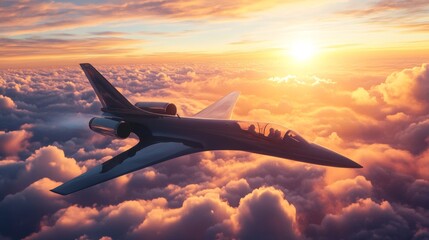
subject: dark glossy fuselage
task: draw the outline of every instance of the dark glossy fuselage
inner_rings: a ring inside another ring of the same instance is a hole
[[[136,116],[126,116],[127,121],[134,125],[134,132],[139,136],[142,141],[149,139],[161,142],[181,142],[204,151],[211,150],[238,150],[245,151],[316,164],[339,167],[356,168],[362,167],[360,165],[341,155],[315,144],[307,142],[300,136],[294,132],[278,125],[269,123],[251,122],[232,120],[224,120],[182,117],[165,115],[161,117],[151,118]]]

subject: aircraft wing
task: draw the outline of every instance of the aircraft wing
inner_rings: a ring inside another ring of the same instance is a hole
[[[194,117],[206,118],[219,119],[230,119],[232,114],[232,112],[240,93],[238,92],[232,92],[216,102],[201,111],[194,115]]]
[[[91,169],[77,177],[51,190],[51,191],[62,195],[66,195],[89,187],[123,175],[164,161],[181,156],[201,151],[201,149],[191,147],[178,142],[163,142],[145,146],[139,146],[140,143],[134,147]],[[141,149],[134,154],[130,152],[137,147]]]

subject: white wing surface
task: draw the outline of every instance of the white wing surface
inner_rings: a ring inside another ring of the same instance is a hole
[[[194,117],[204,118],[219,119],[230,119],[232,114],[233,109],[237,101],[240,94],[239,92],[232,92],[216,102],[201,111],[194,115]]]

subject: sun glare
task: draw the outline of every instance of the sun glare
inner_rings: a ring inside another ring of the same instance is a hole
[[[310,59],[315,55],[316,50],[315,46],[311,42],[305,41],[301,41],[293,43],[289,49],[289,54],[297,61],[301,61],[299,62],[311,60]]]

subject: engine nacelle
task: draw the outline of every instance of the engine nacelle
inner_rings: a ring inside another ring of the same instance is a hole
[[[154,113],[172,115],[176,115],[177,111],[177,109],[175,105],[171,103],[163,102],[139,102],[135,104],[135,106],[146,111],[152,112]]]
[[[126,138],[130,135],[131,131],[131,129],[130,125],[123,121],[113,119],[105,118],[100,118],[94,117],[89,121],[89,125],[90,129],[94,131],[103,135],[111,136],[119,138]]]

